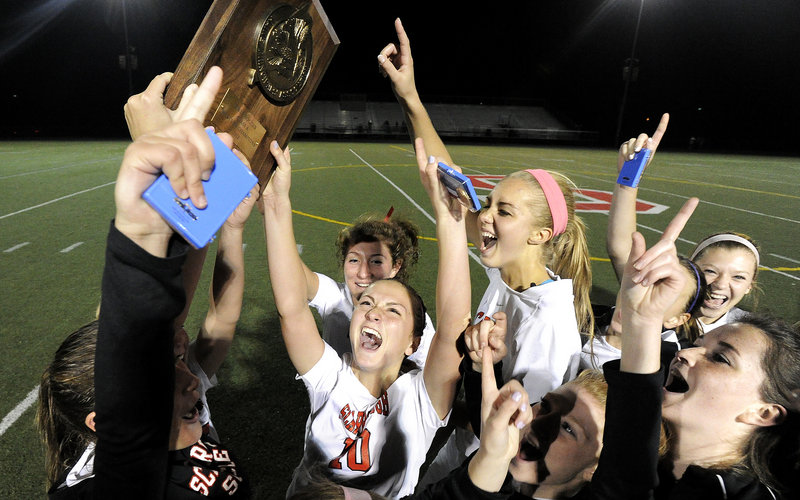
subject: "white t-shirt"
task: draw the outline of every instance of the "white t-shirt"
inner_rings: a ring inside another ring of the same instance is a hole
[[[207,401],[206,392],[210,389],[218,385],[216,374],[209,379],[197,360],[195,355],[196,341],[192,341],[189,346],[186,361],[187,366],[192,373],[199,378],[199,383],[198,390],[202,404],[202,408],[199,414],[199,421],[206,429],[207,434],[212,437],[215,441],[220,442],[218,434],[210,418],[210,409]]]
[[[345,283],[338,283],[326,275],[316,273],[319,279],[319,285],[317,293],[309,305],[315,308],[322,318],[322,338],[341,356],[352,351],[349,336],[350,322],[354,308],[351,295]],[[424,367],[435,328],[430,318],[426,313],[426,323],[420,343],[417,349],[408,359],[420,367]]]
[[[748,314],[748,312],[736,307],[733,307],[715,322],[707,324],[698,319],[698,321],[704,334],[707,333],[722,325],[733,323],[737,321]]]
[[[589,369],[602,369],[603,364],[609,361],[621,358],[621,350],[608,343],[605,335],[595,335],[590,343],[584,345],[581,356],[580,370]],[[673,330],[664,330],[661,335],[662,341],[674,342],[680,351],[680,344],[678,340],[677,333]],[[592,365],[592,352],[594,356],[595,366]]]
[[[498,269],[490,268],[487,272],[489,284],[481,300],[475,319],[476,325],[486,314],[491,315],[498,311],[504,311],[507,316],[507,327],[506,342],[509,352],[503,360],[503,378],[506,383],[513,377],[521,382],[527,391],[531,402],[539,402],[545,394],[577,376],[582,344],[577,325],[573,303],[572,280],[562,279],[548,270],[553,281],[518,292],[508,287],[502,279]],[[478,439],[469,431],[456,429],[434,459],[421,482],[422,487],[437,482],[462,463],[465,458],[480,445]]]
[[[503,360],[503,377],[506,382],[513,378],[519,380],[527,390],[531,402],[540,401],[545,394],[577,376],[581,344],[573,303],[572,280],[562,279],[548,271],[553,281],[518,292],[508,287],[502,280],[499,269],[486,269],[490,282],[479,305],[476,322],[481,320],[487,311],[504,311],[508,316],[506,342],[509,352]]]
[[[304,457],[294,473],[287,497],[310,482],[309,472],[317,465],[326,465],[325,470],[335,482],[361,489],[366,489],[388,497],[401,497],[413,493],[418,479],[418,474],[437,429],[446,425],[449,416],[440,420],[429,398],[424,382],[422,370],[413,370],[398,377],[380,398],[375,398],[360,382],[349,365],[349,353],[342,360],[327,343],[322,357],[304,376],[296,376],[305,383],[310,399],[310,414],[307,420]]]

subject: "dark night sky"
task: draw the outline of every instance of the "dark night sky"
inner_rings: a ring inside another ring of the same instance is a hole
[[[317,92],[317,98],[337,99],[341,93],[362,93],[379,100],[392,100],[389,84],[377,75],[375,57],[383,45],[394,38],[393,19],[400,15],[410,35],[415,59],[417,83],[424,101],[454,100],[476,102],[528,99],[543,102],[585,129],[600,131],[606,146],[612,143],[623,86],[621,64],[630,55],[639,0],[535,0],[498,2],[321,0],[342,43]],[[645,0],[637,54],[640,61],[639,80],[631,86],[623,138],[648,128],[644,120],[668,110],[672,115],[669,146],[680,147],[693,135],[705,137],[708,148],[800,153],[800,127],[795,116],[800,109],[800,0]],[[124,53],[121,0],[33,0],[25,2],[0,0],[0,103],[7,117],[0,126],[0,137],[29,136],[36,129],[39,136],[122,137],[126,132],[121,108],[127,96],[126,74],[117,65],[117,56]],[[128,0],[129,39],[138,54],[139,68],[134,74],[134,92],[141,91],[155,74],[174,69],[211,2],[207,0]]]

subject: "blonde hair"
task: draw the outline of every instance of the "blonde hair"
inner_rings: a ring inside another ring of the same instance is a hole
[[[575,379],[570,382],[579,386],[588,392],[600,405],[605,411],[608,391],[608,385],[601,370],[595,369],[586,369],[579,374]],[[658,453],[660,457],[664,457],[668,450],[668,441],[666,427],[663,422],[660,431]]]
[[[592,275],[586,234],[586,227],[582,219],[575,214],[575,202],[573,191],[576,187],[572,181],[560,173],[548,171],[560,188],[565,199],[568,217],[566,229],[563,233],[552,238],[543,245],[544,264],[560,277],[571,279],[573,283],[574,307],[579,331],[588,334],[591,338],[594,334],[594,319],[590,302],[590,293],[592,281]],[[532,202],[528,205],[534,219],[544,227],[553,228],[553,221],[550,209],[541,187],[536,179],[526,171],[519,171],[509,175],[508,178],[519,179],[526,182],[535,196],[531,196]]]

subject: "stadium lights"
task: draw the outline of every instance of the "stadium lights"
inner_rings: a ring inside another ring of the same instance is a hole
[[[615,142],[614,146],[619,146],[624,112],[626,104],[630,81],[634,78],[634,64],[640,25],[644,4],[644,0],[640,0],[640,6],[638,14],[632,48],[630,57],[626,62],[626,71],[623,73],[625,81],[623,95],[620,107],[615,137]]]
[[[127,18],[126,0],[122,0],[122,11],[125,45],[125,65],[127,76],[129,93],[128,91],[128,96],[133,95],[132,76],[132,60],[129,42]]]

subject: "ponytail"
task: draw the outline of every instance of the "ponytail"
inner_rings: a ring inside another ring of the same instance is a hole
[[[586,227],[582,219],[573,212],[568,220],[565,232],[554,239],[551,246],[552,250],[551,266],[554,273],[562,277],[571,279],[573,283],[574,307],[579,331],[589,335],[591,340],[595,325],[590,300],[590,293],[592,282],[592,274],[586,235]]]
[[[592,277],[586,234],[586,227],[582,219],[575,214],[575,203],[573,191],[577,187],[565,176],[555,172],[548,171],[563,195],[567,214],[566,228],[563,233],[558,234],[545,243],[543,250],[545,265],[562,278],[568,278],[572,280],[576,321],[580,332],[588,335],[590,341],[594,334],[594,320],[590,300]],[[554,228],[553,216],[539,181],[528,171],[519,171],[508,176],[512,178],[522,179],[530,185],[532,189],[542,194],[530,204],[531,212],[535,220],[540,222],[545,227]]]

